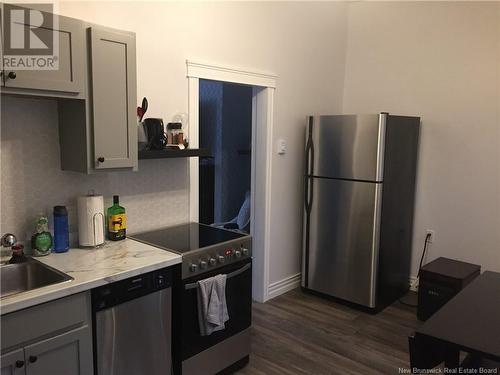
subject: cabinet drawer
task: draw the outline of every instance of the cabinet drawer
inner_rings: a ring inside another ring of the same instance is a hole
[[[85,292],[56,300],[1,316],[1,346],[2,350],[20,345],[34,339],[39,339],[43,336],[74,327],[90,322],[90,294]]]

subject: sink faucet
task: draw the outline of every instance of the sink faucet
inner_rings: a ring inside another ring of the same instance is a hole
[[[2,236],[1,241],[1,245],[4,247],[10,247],[14,246],[17,242],[17,239],[15,235],[10,233],[6,233],[6,234]]]
[[[4,247],[10,247],[12,251],[12,256],[8,263],[19,263],[26,262],[27,259],[23,252],[24,246],[20,244],[17,244],[17,240],[16,236],[10,233],[8,233],[1,237],[1,245]]]

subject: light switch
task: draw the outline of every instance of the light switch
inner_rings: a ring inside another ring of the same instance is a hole
[[[280,155],[284,155],[286,152],[286,141],[282,139],[279,139],[277,143],[277,153]]]

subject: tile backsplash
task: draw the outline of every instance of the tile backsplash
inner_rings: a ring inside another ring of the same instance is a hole
[[[57,101],[52,99],[24,98],[1,96],[1,164],[0,205],[1,217],[0,230],[2,234],[8,232],[14,233],[20,241],[26,241],[34,231],[34,222],[37,214],[43,212],[51,215],[53,205],[67,205],[69,213],[70,232],[77,232],[76,198],[93,190],[97,194],[104,195],[106,208],[112,203],[112,195],[116,194],[120,195],[120,204],[127,209],[128,233],[143,231],[186,221],[189,213],[189,183],[187,159],[144,160],[139,162],[139,172],[112,172],[89,175],[60,170],[57,108]],[[76,242],[76,234],[72,233],[72,239]]]

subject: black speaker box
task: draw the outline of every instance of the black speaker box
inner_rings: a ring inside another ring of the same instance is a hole
[[[421,320],[426,320],[457,294],[476,277],[480,274],[481,266],[447,258],[440,257],[422,267],[420,274],[418,298],[417,318]]]

